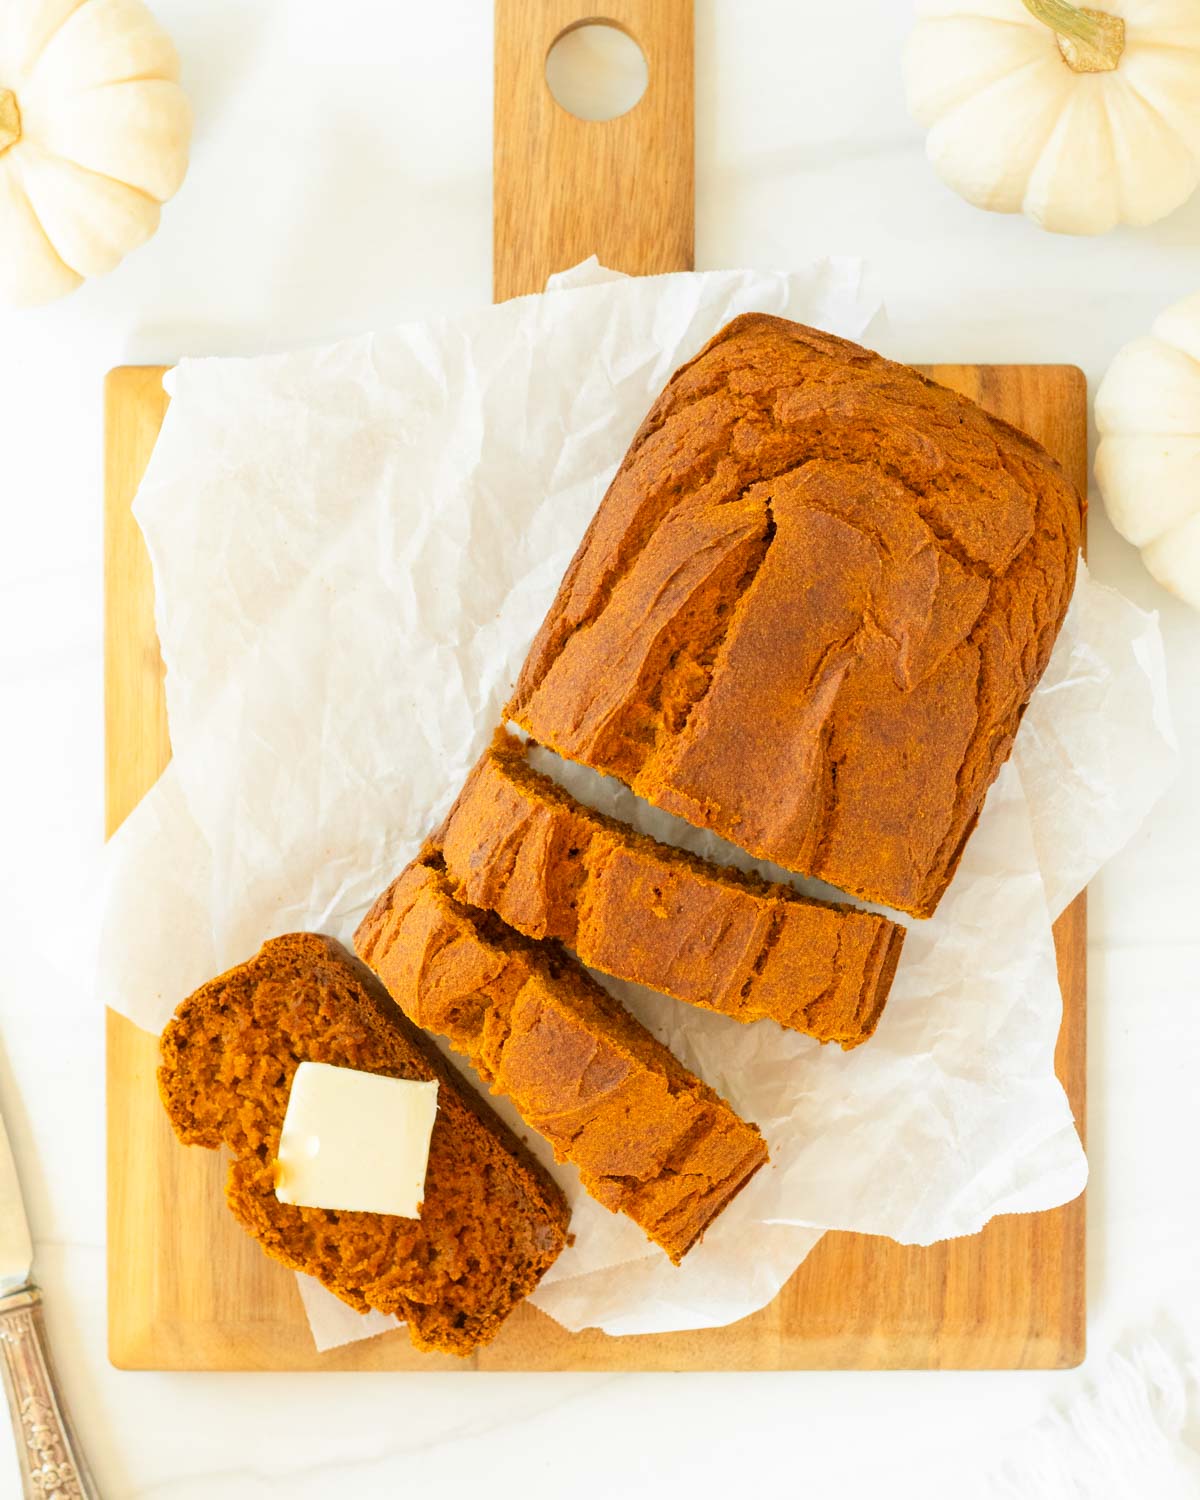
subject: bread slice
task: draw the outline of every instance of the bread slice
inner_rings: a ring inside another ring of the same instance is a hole
[[[553,1180],[429,1042],[404,1018],[370,974],[331,939],[302,932],[268,941],[254,958],[203,986],[181,1005],[162,1036],[159,1087],[171,1124],[184,1143],[233,1151],[226,1196],[235,1216],[273,1258],[312,1275],[356,1310],[376,1309],[405,1320],[414,1346],[465,1356],[494,1337],[515,1306],[535,1288],[566,1242],[569,1213],[564,1197]],[[274,1197],[274,1164],[293,1075],[305,1059],[396,1077],[439,1081],[438,1109],[432,1137],[421,1218],[287,1206]]]
[[[625,781],[645,799],[762,857],[872,901],[924,917],[937,907],[1046,663],[1072,594],[1083,504],[1057,463],[1038,444],[967,400],[857,345],[779,318],[749,313],[732,321],[672,380],[647,416],[584,538],[522,670],[507,716],[543,746]]]
[[[492,911],[527,937],[558,939],[591,967],[747,1023],[770,1017],[784,1026],[851,1049],[870,1037],[883,1010],[905,936],[904,929],[881,915],[806,899],[793,890],[668,847],[586,807],[528,764],[523,743],[502,729],[476,766],[436,839],[455,893],[462,902]]]
[[[412,1021],[446,1036],[496,1092],[510,1098],[528,1124],[548,1139],[558,1159],[574,1163],[587,1190],[607,1208],[628,1214],[676,1264],[768,1158],[760,1132],[689,1071],[555,943],[533,943],[496,918],[458,902],[437,852],[428,852],[406,870],[378,900],[356,933],[356,947]]]

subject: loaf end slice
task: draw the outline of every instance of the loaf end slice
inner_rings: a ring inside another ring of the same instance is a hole
[[[677,1264],[768,1158],[762,1135],[689,1071],[556,943],[530,941],[495,917],[459,902],[438,853],[429,850],[384,892],[355,934],[358,953],[379,975],[397,1003],[415,1023],[447,1037],[497,1093],[509,1097],[528,1124],[550,1142],[558,1159],[574,1163],[586,1188],[604,1207],[627,1214]]]
[[[466,1356],[494,1337],[515,1306],[535,1288],[566,1242],[569,1213],[560,1189],[520,1142],[395,1006],[370,973],[330,939],[304,932],[268,941],[254,958],[208,983],[182,1003],[161,1037],[160,1095],[176,1133],[184,1143],[232,1150],[226,1198],[235,1216],[273,1258],[311,1275],[356,1310],[376,1309],[404,1320],[415,1347]],[[403,1078],[439,1081],[439,1093],[420,1219],[284,1205],[276,1199],[274,1165],[293,1075],[303,1060]]]
[[[791,889],[667,846],[585,806],[529,764],[524,744],[502,729],[474,769],[436,838],[455,895],[465,904],[492,911],[527,937],[558,939],[590,967],[747,1023],[766,1019],[848,1049],[867,1041],[879,1021],[900,954],[905,929],[883,916],[844,905],[810,900]]]

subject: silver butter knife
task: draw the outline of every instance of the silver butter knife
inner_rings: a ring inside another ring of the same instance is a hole
[[[43,1500],[99,1500],[56,1386],[41,1310],[41,1295],[32,1281],[32,1243],[8,1136],[0,1117],[0,1373],[9,1402],[25,1496]]]

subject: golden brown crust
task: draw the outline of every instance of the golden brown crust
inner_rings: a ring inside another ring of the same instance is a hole
[[[567,1241],[568,1208],[558,1186],[457,1073],[401,1014],[369,973],[332,940],[305,932],[271,940],[254,958],[210,982],[182,1003],[161,1039],[160,1093],[174,1129],[183,1142],[233,1151],[226,1195],[232,1212],[272,1257],[308,1273],[360,1312],[372,1307],[405,1320],[416,1348],[466,1355],[493,1337],[514,1307],[532,1291]],[[274,1162],[294,1071],[305,1059],[398,1077],[439,1081],[438,1110],[431,1143],[422,1216],[413,1220],[372,1213],[338,1212],[281,1204],[274,1195]]]
[[[806,899],[787,886],[774,885],[659,843],[582,805],[528,764],[522,743],[502,729],[478,763],[436,839],[457,898],[470,905],[493,911],[527,937],[558,939],[590,967],[749,1023],[766,1018],[849,1049],[870,1037],[882,1012],[904,938],[904,929],[878,914]]]
[[[531,943],[497,918],[456,901],[438,855],[429,851],[402,874],[376,903],[356,933],[356,947],[412,1021],[447,1037],[497,1093],[508,1096],[526,1121],[552,1144],[558,1159],[574,1163],[587,1190],[609,1209],[626,1213],[677,1263],[768,1157],[758,1129],[741,1120],[724,1100],[689,1072],[555,943]]]
[[[966,400],[858,346],[777,318],[752,313],[734,320],[673,378],[644,423],[576,555],[522,671],[508,714],[542,745],[627,781],[644,798],[765,858],[914,915],[929,916],[947,884],[1046,662],[1072,593],[1081,526],[1081,502],[1055,462],[1036,443]]]

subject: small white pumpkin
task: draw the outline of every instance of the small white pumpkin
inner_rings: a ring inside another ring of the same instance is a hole
[[[1096,396],[1096,419],[1101,438],[1094,468],[1108,514],[1117,531],[1141,550],[1144,563],[1157,581],[1195,607],[1200,609],[1200,293],[1168,309],[1155,321],[1151,336],[1135,340],[1116,356]]]
[[[917,0],[918,21],[907,47],[905,69],[910,110],[928,130],[927,154],[941,178],[971,203],[996,212],[1023,212],[1047,230],[1095,235],[1122,223],[1146,225],[1170,213],[1191,195],[1200,179],[1200,0],[1104,0],[1102,9],[1082,8],[1063,0]]]
[[[21,306],[45,302],[74,290],[85,277],[104,274],[157,230],[161,204],[178,190],[187,169],[192,113],[179,83],[179,59],[171,40],[139,0],[0,0],[0,302]]]

